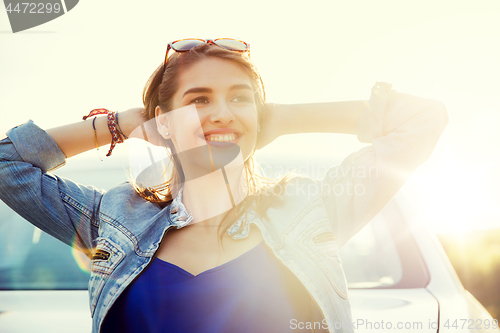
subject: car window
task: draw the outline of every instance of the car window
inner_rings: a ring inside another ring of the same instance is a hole
[[[0,201],[0,213],[2,217],[0,221],[0,289],[7,290],[59,289],[87,289],[89,275],[88,270],[80,269],[89,265],[84,261],[89,261],[85,256],[56,239],[41,231],[23,219]],[[77,263],[78,261],[84,262],[80,267]]]
[[[70,247],[36,228],[17,214],[0,200],[0,290],[35,290],[39,289],[50,290],[62,289],[66,290],[87,289],[90,273],[90,260],[82,253]],[[95,155],[90,159],[87,153],[79,159],[74,159],[66,166],[55,171],[57,175],[85,185],[93,185],[97,188],[107,190],[119,183],[128,180],[128,162],[124,159],[116,159],[112,162],[106,161],[102,164],[85,162],[95,160]]]
[[[388,287],[396,285],[402,278],[403,274],[401,260],[395,243],[384,219],[384,214],[380,214],[366,226],[357,234],[347,242],[340,252],[344,270],[348,284],[348,288],[363,288]]]

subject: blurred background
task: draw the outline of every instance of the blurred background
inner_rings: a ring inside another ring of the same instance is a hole
[[[500,2],[479,0],[474,2],[440,1],[312,1],[302,2],[254,0],[250,2],[218,1],[109,1],[85,0],[63,16],[37,27],[13,34],[5,11],[0,9],[0,136],[12,127],[31,119],[44,129],[78,121],[92,109],[104,107],[118,112],[141,105],[141,93],[148,77],[163,60],[167,43],[177,39],[192,37],[201,38],[233,37],[250,43],[252,57],[261,72],[267,91],[268,101],[285,104],[367,99],[376,80],[390,82],[397,91],[440,100],[447,106],[450,122],[430,159],[417,170],[402,190],[410,199],[430,230],[437,233],[465,287],[485,305],[494,318],[500,318],[500,204],[500,150],[497,144],[500,140]],[[352,152],[364,146],[351,134],[308,134],[281,138],[259,153],[263,157],[285,158],[289,156],[303,156],[309,168],[316,168],[314,160],[327,158],[336,163]],[[67,162],[107,166],[108,160],[100,161],[94,150]],[[115,148],[113,159],[126,159],[129,151],[127,144]]]

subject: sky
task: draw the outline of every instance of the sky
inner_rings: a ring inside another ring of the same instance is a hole
[[[102,107],[118,111],[142,106],[141,93],[148,77],[163,60],[167,43],[177,39],[231,37],[246,41],[251,44],[251,56],[263,77],[269,102],[286,104],[368,99],[375,81],[390,82],[396,91],[444,101],[449,115],[449,124],[429,160],[418,168],[402,190],[415,206],[425,224],[434,232],[457,232],[500,227],[500,148],[500,102],[500,1],[459,2],[455,1],[309,1],[305,2],[275,1],[173,1],[82,0],[68,13],[42,25],[13,34],[5,11],[0,9],[0,136],[12,127],[31,119],[43,129],[78,121],[92,109]],[[280,138],[261,152],[261,156],[303,156],[308,159],[330,156],[340,159],[364,146],[351,134],[306,134]]]

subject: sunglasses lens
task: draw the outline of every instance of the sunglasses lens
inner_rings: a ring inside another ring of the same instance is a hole
[[[193,48],[201,44],[205,44],[203,40],[189,39],[185,39],[187,40],[182,40],[172,43],[171,47],[176,51],[188,51]]]
[[[249,49],[249,48],[248,44],[244,43],[244,42],[233,39],[229,39],[223,38],[221,39],[217,39],[213,42],[221,47],[234,51],[245,51]]]

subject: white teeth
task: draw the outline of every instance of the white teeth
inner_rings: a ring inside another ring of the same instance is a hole
[[[222,142],[227,142],[235,140],[236,137],[234,133],[232,133],[230,134],[223,135],[215,134],[210,135],[207,137],[207,141]]]

